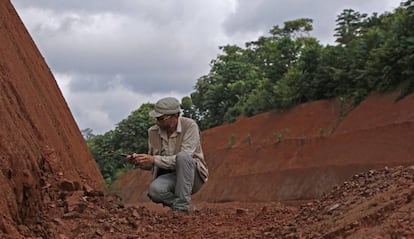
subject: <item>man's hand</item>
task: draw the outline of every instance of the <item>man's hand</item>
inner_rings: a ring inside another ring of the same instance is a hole
[[[135,158],[137,158],[139,162],[139,163],[146,164],[152,164],[153,166],[154,162],[154,156],[146,154],[135,154]]]
[[[135,154],[129,154],[127,155],[126,155],[125,159],[130,163],[136,165],[137,164],[137,160],[132,156]]]
[[[131,163],[136,165],[139,164],[149,164],[153,165],[154,163],[154,156],[146,154],[140,154],[135,153],[128,155],[126,158],[127,161]]]

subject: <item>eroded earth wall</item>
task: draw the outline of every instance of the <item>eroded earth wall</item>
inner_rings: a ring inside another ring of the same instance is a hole
[[[98,168],[78,128],[51,72],[9,0],[1,0],[0,5],[0,170],[0,230],[11,234],[15,225],[24,224],[37,216],[44,207],[45,203],[55,200],[59,195],[60,191],[52,191],[53,186],[71,188],[72,190],[93,189],[100,189],[103,185],[103,180]]]
[[[314,102],[302,105],[281,113],[267,113],[252,118],[240,119],[237,123],[218,127],[203,133],[209,166],[213,169],[211,180],[196,198],[209,201],[243,201],[302,200],[318,198],[334,186],[341,184],[355,174],[369,170],[398,165],[414,165],[414,123],[414,93],[397,102],[398,92],[390,94],[382,95],[373,95],[353,109],[349,109],[342,103],[335,100]],[[236,136],[237,140],[231,141],[232,134]]]

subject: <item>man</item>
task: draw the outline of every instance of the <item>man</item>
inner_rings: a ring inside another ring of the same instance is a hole
[[[180,116],[180,104],[178,100],[172,97],[166,97],[158,101],[155,105],[154,109],[148,115],[156,119],[156,124],[148,129],[148,140],[149,150],[148,154],[136,154],[128,155],[127,160],[137,165],[142,168],[149,165],[153,172],[153,181],[149,184],[148,195],[153,202],[162,204],[169,207],[174,211],[179,211],[188,213],[191,201],[191,195],[197,192],[208,179],[208,169],[204,157],[202,148],[199,128],[195,121],[189,118]]]

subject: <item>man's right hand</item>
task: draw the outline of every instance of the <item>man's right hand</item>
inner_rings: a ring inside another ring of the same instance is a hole
[[[130,163],[136,165],[136,167],[141,169],[144,170],[151,170],[153,167],[153,162],[151,163],[150,164],[148,160],[153,160],[153,156],[145,154],[141,154],[133,153],[134,154],[130,154],[126,155],[125,159]]]
[[[135,156],[136,155],[134,152],[133,154],[129,154],[125,156],[127,157],[125,158],[128,162],[134,164],[135,166],[138,162]]]
[[[132,153],[132,154],[127,155],[126,158],[127,161],[135,165],[140,165],[138,164],[147,163],[145,162],[140,162],[143,161],[142,156],[143,154]]]

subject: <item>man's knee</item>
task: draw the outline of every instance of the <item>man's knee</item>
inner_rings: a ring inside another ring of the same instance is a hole
[[[157,188],[157,185],[153,183],[152,182],[149,186],[148,191],[148,197],[154,202],[158,203],[162,201],[161,198],[160,194],[160,190],[158,186]]]
[[[195,161],[192,157],[191,154],[190,154],[186,152],[179,152],[176,156],[176,164],[180,165],[181,164],[188,164],[195,165]]]

